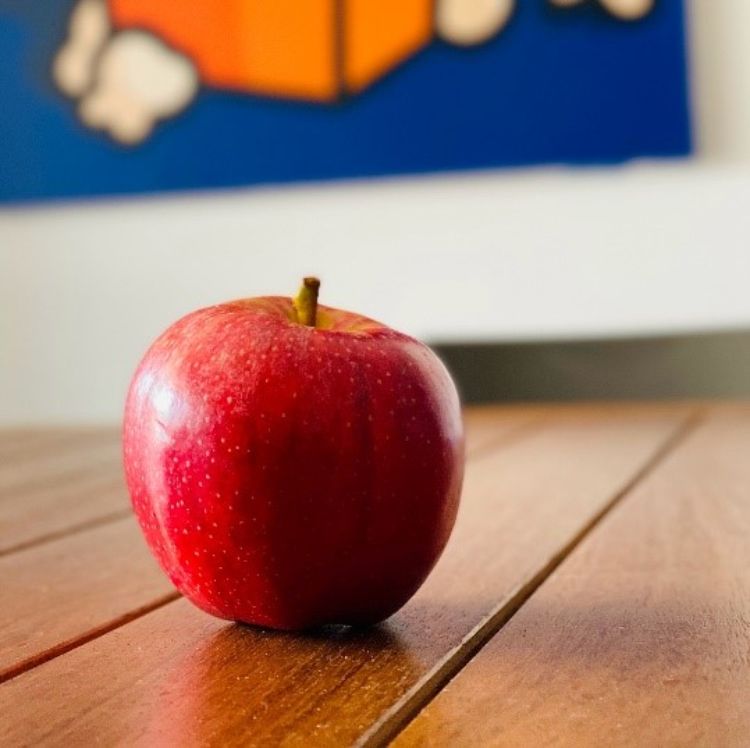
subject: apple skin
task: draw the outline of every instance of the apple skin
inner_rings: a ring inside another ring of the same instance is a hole
[[[428,347],[371,319],[320,305],[317,328],[297,323],[291,298],[261,297],[222,304],[191,313],[166,330],[147,351],[133,378],[126,402],[123,438],[125,474],[135,512],[151,550],[177,589],[201,609],[222,618],[278,629],[297,630],[328,624],[364,625],[381,621],[399,609],[420,587],[444,549],[455,521],[463,478],[464,436],[458,395],[447,370]]]

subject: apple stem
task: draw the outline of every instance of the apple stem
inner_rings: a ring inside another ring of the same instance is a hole
[[[293,303],[297,316],[298,322],[306,326],[312,327],[316,327],[317,305],[320,281],[317,277],[304,277],[302,286]]]

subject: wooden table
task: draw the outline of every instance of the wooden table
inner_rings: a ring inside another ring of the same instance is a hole
[[[385,624],[369,630],[333,630],[292,636],[215,621],[177,596],[150,558],[129,512],[121,477],[117,434],[113,431],[59,430],[5,432],[0,438],[0,679],[0,746],[21,746],[366,745],[535,746],[750,746],[750,405],[740,404],[532,406],[468,411],[469,455],[462,509],[454,535],[436,570],[412,601]]]

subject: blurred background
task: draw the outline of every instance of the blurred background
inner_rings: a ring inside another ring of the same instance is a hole
[[[7,109],[0,132],[0,424],[103,423],[119,420],[126,385],[147,345],[170,323],[194,308],[244,296],[295,293],[301,275],[315,273],[323,279],[321,302],[362,312],[435,344],[454,371],[467,400],[742,395],[750,390],[750,219],[750,4],[743,0],[689,0],[685,3],[687,54],[682,58],[680,2],[664,0],[642,18],[624,19],[615,0],[533,15],[530,0],[522,0],[503,17],[503,2],[496,9],[497,38],[478,38],[476,52],[468,49],[461,17],[437,19],[442,40],[378,81],[348,82],[351,100],[309,104],[303,120],[276,81],[272,115],[263,110],[263,92],[217,94],[223,83],[197,57],[177,62],[163,74],[172,97],[152,117],[133,99],[103,91],[73,106],[83,73],[58,50],[76,3],[62,3],[57,26],[0,1],[0,46],[14,51],[18,69],[5,64],[0,83]],[[540,117],[523,86],[556,64],[530,36],[550,22],[569,44],[570,65],[592,65],[597,75],[583,81],[547,78],[556,117]],[[447,126],[429,101],[411,117],[407,89],[421,76],[443,77],[443,65],[460,65],[475,91],[457,77],[445,106]],[[249,162],[263,114],[266,140],[275,138],[287,161]],[[299,154],[282,141],[297,131],[311,138]],[[496,117],[499,142],[478,149],[471,128],[485,141]],[[501,98],[492,88],[492,68],[515,91]],[[47,76],[31,105],[18,91]],[[593,40],[588,61],[575,51],[586,33]],[[355,115],[377,132],[357,140]],[[154,52],[146,43],[132,54],[139,65]],[[204,159],[188,170],[185,155],[200,149]],[[463,119],[452,115],[456,98],[466,97]],[[690,111],[679,111],[685,80]],[[96,31],[96,12],[79,23]],[[35,28],[51,42],[34,47]],[[622,118],[620,94],[635,116]],[[223,107],[220,121],[208,121],[212,108]],[[339,139],[343,157],[329,155]],[[490,97],[493,109],[476,108]]]

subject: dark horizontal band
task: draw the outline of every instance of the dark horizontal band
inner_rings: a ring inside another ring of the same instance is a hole
[[[437,343],[432,346],[450,369],[467,403],[538,400],[695,398],[706,397],[740,397],[750,395],[750,330],[643,338],[521,343]]]

